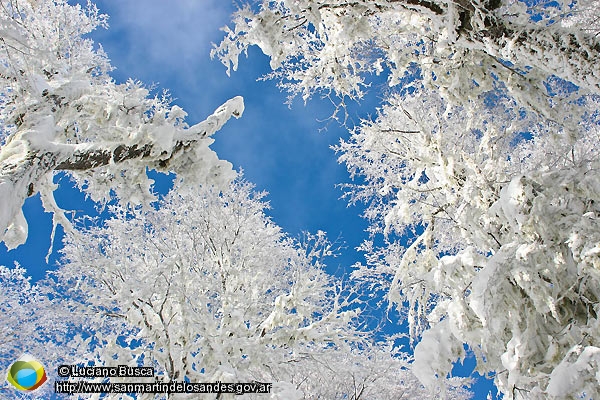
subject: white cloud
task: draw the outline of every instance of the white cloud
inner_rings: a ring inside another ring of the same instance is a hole
[[[96,2],[101,11],[108,13],[110,17],[109,22],[111,31],[124,39],[122,44],[127,52],[127,58],[133,63],[150,63],[166,67],[177,68],[193,63],[200,57],[208,59],[211,41],[219,40],[221,34],[219,29],[228,22],[229,16],[233,10],[233,6],[227,7],[227,2],[216,0],[183,0],[169,1],[159,0],[129,1],[104,0]]]

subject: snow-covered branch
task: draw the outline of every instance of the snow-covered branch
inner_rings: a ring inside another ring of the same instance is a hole
[[[176,105],[171,105],[168,97],[149,97],[149,91],[139,83],[131,81],[116,85],[109,76],[110,64],[101,50],[94,50],[93,43],[82,36],[106,22],[93,5],[84,10],[80,5],[69,5],[64,1],[44,0],[35,2],[13,1],[0,8],[0,125],[0,202],[3,208],[0,214],[0,239],[13,249],[27,239],[27,226],[19,211],[25,199],[39,192],[43,198],[51,199],[54,188],[52,177],[56,171],[67,171],[73,180],[95,200],[105,200],[112,189],[123,201],[144,202],[150,197],[146,168],[175,172],[192,183],[212,183],[225,186],[234,176],[230,163],[222,160],[209,148],[213,141],[212,137],[231,117],[240,118],[244,109],[243,98],[236,97],[227,101],[205,120],[191,127],[185,123],[186,113]],[[47,211],[61,213],[52,199],[44,202]],[[55,221],[66,221],[58,216]]]
[[[226,38],[211,52],[229,68],[237,69],[239,56],[250,46],[257,45],[271,60],[272,74],[291,95],[301,94],[305,99],[317,91],[334,92],[341,97],[361,98],[369,82],[369,74],[387,74],[390,86],[408,83],[413,79],[421,79],[430,87],[440,89],[448,100],[463,101],[486,91],[496,82],[500,82],[525,106],[539,110],[546,108],[547,94],[545,81],[555,76],[579,86],[586,93],[598,93],[600,89],[600,74],[597,67],[600,53],[600,40],[580,24],[561,24],[556,22],[583,9],[593,17],[594,13],[581,2],[572,3],[560,1],[555,13],[551,7],[539,12],[539,19],[529,18],[526,3],[518,1],[429,1],[417,0],[337,1],[333,2],[316,0],[283,1],[260,1],[260,9],[244,7],[234,15],[232,27],[225,27]]]

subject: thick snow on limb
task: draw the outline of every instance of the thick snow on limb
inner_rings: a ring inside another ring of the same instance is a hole
[[[115,84],[108,74],[111,67],[101,49],[95,50],[91,41],[82,37],[98,26],[105,26],[105,19],[92,4],[86,10],[59,0],[24,1],[20,0],[3,4],[0,10],[0,125],[0,240],[13,249],[27,239],[27,225],[20,212],[24,199],[39,192],[49,200],[55,187],[51,180],[55,171],[66,171],[95,201],[108,198],[111,189],[125,202],[143,203],[151,198],[146,168],[175,172],[192,183],[214,183],[223,186],[234,176],[231,165],[219,158],[209,147],[214,140],[210,137],[232,117],[239,118],[245,106],[241,97],[233,98],[221,106],[203,122],[190,127],[184,121],[187,114],[179,107],[170,105],[168,97],[149,97],[149,91],[137,82],[130,81],[124,84]],[[47,211],[61,213],[53,201],[46,201]],[[59,217],[54,220],[64,222],[64,218]]]

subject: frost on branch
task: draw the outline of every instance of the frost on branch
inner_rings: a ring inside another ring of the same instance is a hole
[[[104,200],[112,189],[124,202],[145,203],[151,198],[146,170],[174,171],[191,183],[213,183],[223,186],[234,176],[231,164],[218,158],[209,146],[214,140],[210,137],[232,117],[239,118],[245,109],[241,97],[230,99],[204,121],[189,127],[184,120],[187,114],[178,106],[170,105],[168,97],[149,97],[149,91],[137,82],[130,81],[124,84],[115,84],[108,74],[111,67],[102,50],[94,50],[94,44],[83,36],[99,26],[105,26],[105,16],[99,15],[94,5],[82,10],[80,5],[70,5],[61,0],[11,1],[0,9],[0,91],[0,237],[10,249],[22,244],[27,239],[27,224],[20,209],[27,197],[40,193],[46,210],[54,212],[54,223],[69,224],[53,199],[53,176],[56,171],[64,171],[95,200]]]

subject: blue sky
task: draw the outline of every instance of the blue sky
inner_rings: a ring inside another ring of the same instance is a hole
[[[329,147],[348,135],[347,130],[334,121],[326,121],[333,111],[330,101],[317,98],[310,100],[305,106],[299,98],[290,108],[284,104],[286,95],[278,90],[272,81],[257,81],[258,77],[268,72],[268,60],[256,48],[250,51],[249,58],[241,60],[239,70],[227,78],[223,64],[209,58],[211,42],[219,42],[222,36],[219,28],[228,23],[233,7],[229,2],[220,0],[180,0],[169,2],[162,0],[128,1],[105,0],[96,2],[101,11],[109,15],[110,29],[96,31],[91,38],[101,43],[116,69],[112,74],[119,83],[131,77],[147,84],[156,84],[159,90],[168,89],[178,105],[188,112],[190,124],[201,121],[227,99],[239,95],[245,98],[246,108],[242,119],[229,121],[223,129],[215,135],[214,149],[220,157],[233,163],[236,169],[243,168],[246,179],[256,184],[258,190],[268,190],[272,219],[294,238],[304,231],[324,230],[333,241],[339,236],[346,247],[341,256],[330,262],[330,269],[339,271],[364,259],[355,249],[365,237],[367,222],[360,218],[361,207],[349,205],[339,197],[344,193],[336,185],[350,181],[345,167],[337,163],[335,154]],[[42,211],[39,197],[27,200],[25,210],[30,226],[28,243],[9,253],[0,243],[0,265],[12,266],[16,260],[30,272],[34,280],[42,278],[46,270],[55,268],[56,254],[45,261],[51,230],[50,216]],[[68,209],[90,211],[81,194],[69,188],[68,182],[64,181],[56,196],[59,204]],[[375,89],[361,104],[350,108],[351,123],[374,114],[379,98]],[[476,399],[485,398],[490,384],[476,386]],[[55,250],[61,245],[58,235]],[[464,368],[457,368],[457,372],[464,372]]]

